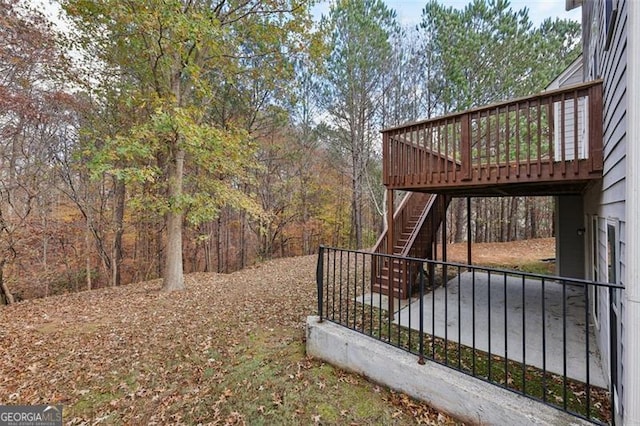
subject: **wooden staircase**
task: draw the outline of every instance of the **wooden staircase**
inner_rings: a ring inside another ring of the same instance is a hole
[[[413,192],[409,191],[394,214],[393,254],[399,256],[426,259],[433,259],[434,249],[438,230],[446,213],[450,198],[444,195]],[[374,257],[372,267],[372,291],[388,295],[391,281],[394,298],[407,299],[410,295],[410,283],[417,277],[419,265],[414,262],[408,262],[403,259]],[[388,234],[388,230],[385,230],[377,242],[373,250],[376,253],[386,253]]]

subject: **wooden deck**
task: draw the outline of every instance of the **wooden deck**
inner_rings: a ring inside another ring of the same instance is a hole
[[[511,195],[548,195],[582,192],[591,181],[602,178],[603,155],[602,150],[602,81],[598,80],[557,90],[392,128],[383,131],[383,177],[386,188],[464,196]]]

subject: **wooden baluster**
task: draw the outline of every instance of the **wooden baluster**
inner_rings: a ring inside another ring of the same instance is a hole
[[[476,160],[477,165],[476,178],[479,182],[482,178],[482,166],[481,162],[482,152],[482,135],[481,131],[482,125],[482,117],[480,112],[478,112],[476,117],[477,121],[476,120],[477,126],[477,140],[474,141],[474,145],[476,145],[477,161]]]
[[[420,169],[422,150],[420,142],[420,127],[415,125],[414,129],[416,138],[416,143],[415,147],[416,151],[415,165],[414,174],[414,184],[419,184],[420,176]]]
[[[389,185],[389,168],[388,164],[390,160],[389,143],[389,139],[388,134],[386,131],[383,135],[382,149],[383,147],[383,171],[382,169],[383,177],[383,182],[384,186]]]
[[[562,175],[566,177],[566,152],[565,133],[566,129],[565,112],[565,93],[562,93],[561,98],[561,127],[560,131],[561,157],[561,165]]]
[[[395,181],[396,185],[400,185],[400,177],[402,165],[402,157],[401,144],[399,139],[400,135],[399,133],[396,133],[394,140],[394,146],[397,158],[395,164],[396,169],[394,170],[395,174]]]
[[[403,143],[402,138],[405,134],[399,134],[398,145],[398,184],[401,185],[403,184],[404,164],[404,148],[405,144]]]
[[[516,177],[519,178],[520,174],[520,147],[521,143],[520,138],[520,103],[516,107],[516,141],[515,139],[516,145]]]
[[[445,132],[446,130],[444,144],[445,145],[444,150],[444,155],[443,159],[444,163],[444,182],[448,182],[448,174],[449,152],[449,129],[450,125],[449,124],[449,119],[445,120]]]
[[[573,105],[574,109],[573,113],[574,117],[574,139],[573,143],[574,147],[574,153],[573,170],[575,175],[579,175],[579,161],[580,157],[579,152],[579,142],[578,133],[579,129],[578,122],[579,118],[578,103],[578,92],[574,90],[573,95]]]
[[[395,174],[396,164],[398,160],[397,154],[395,146],[395,142],[393,138],[393,134],[392,133],[388,135],[389,141],[389,152],[390,157],[389,166],[390,182],[391,186],[396,184],[395,179]]]
[[[531,177],[531,145],[532,141],[531,128],[531,102],[529,99],[527,102],[527,177]]]
[[[501,164],[502,162],[500,158],[500,116],[501,112],[499,106],[496,110],[496,167],[496,179],[499,180],[501,172]]]
[[[437,169],[438,183],[442,183],[442,141],[443,137],[442,130],[443,127],[441,123],[439,123],[438,126],[437,152]]]
[[[547,107],[547,122],[548,156],[549,170],[550,176],[553,176],[555,168],[553,163],[554,161],[554,141],[553,137],[554,133],[554,122],[553,105],[552,98],[548,96],[546,105]]]
[[[403,158],[402,177],[402,181],[404,187],[408,184],[408,177],[407,173],[409,169],[410,143],[410,138],[409,143],[406,142],[407,136],[406,131],[403,135],[403,139],[405,142],[403,145]],[[409,139],[410,137],[410,132],[409,134]]]
[[[491,124],[490,122],[491,118],[491,114],[488,109],[486,115],[487,128],[486,132],[485,153],[485,160],[483,165],[486,170],[486,179],[489,180],[491,179],[491,156],[490,151],[492,143],[491,142]]]
[[[470,181],[472,178],[472,170],[471,163],[472,159],[471,154],[471,134],[472,132],[469,113],[461,116],[461,172],[463,181]]]
[[[540,178],[542,171],[541,169],[542,167],[541,157],[542,153],[542,111],[541,100],[539,97],[536,102],[537,120],[537,174]]]
[[[459,132],[458,127],[459,123],[455,118],[453,121],[453,132],[452,153],[452,158],[453,162],[452,167],[453,168],[452,173],[452,178],[453,182],[457,182],[457,148],[459,141]]]
[[[510,176],[511,167],[510,152],[510,106],[506,106],[505,129],[505,153],[506,175],[507,180]]]
[[[422,152],[421,157],[421,162],[419,172],[419,184],[423,185],[426,184],[426,172],[428,165],[428,159],[427,136],[427,131],[426,133],[427,124],[422,124],[419,130],[421,143],[420,147]]]
[[[433,124],[430,122],[426,130],[427,130],[428,157],[427,173],[426,178],[427,178],[427,182],[432,183],[433,160],[433,152],[432,148],[433,142]]]

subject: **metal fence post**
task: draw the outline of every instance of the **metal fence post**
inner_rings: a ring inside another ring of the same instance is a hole
[[[424,292],[425,274],[424,270],[423,265],[420,265],[419,274],[419,292],[420,296],[419,303],[420,308],[419,309],[419,359],[418,363],[422,365],[426,364],[425,363],[424,354]]]
[[[316,272],[316,280],[318,296],[318,310],[319,322],[323,322],[323,288],[324,266],[324,251],[325,249],[323,245],[319,246],[318,257]]]

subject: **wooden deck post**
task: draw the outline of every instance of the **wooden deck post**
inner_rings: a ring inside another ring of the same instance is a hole
[[[472,256],[471,241],[472,237],[471,226],[471,197],[466,197],[467,217],[467,261],[468,265],[472,265]]]
[[[470,114],[464,114],[461,118],[461,172],[463,181],[468,181],[472,179],[471,150],[471,129]]]
[[[386,248],[387,254],[393,254],[394,242],[393,234],[394,236],[394,190],[390,189],[387,189],[387,246]],[[394,310],[393,292],[394,276],[394,259],[389,258],[387,259],[388,269],[388,312],[392,317]]]
[[[441,222],[442,252],[441,260],[444,262],[447,262],[447,210],[448,204],[447,195],[444,195],[441,199],[442,218]]]
[[[589,87],[589,103],[590,115],[592,118],[589,123],[589,152],[591,167],[591,172],[598,172],[603,170],[603,124],[602,91],[602,84]]]
[[[389,166],[391,161],[390,157],[389,140],[388,133],[383,132],[382,151],[383,154],[382,159],[382,171],[383,185],[388,185],[390,182],[390,168]]]

